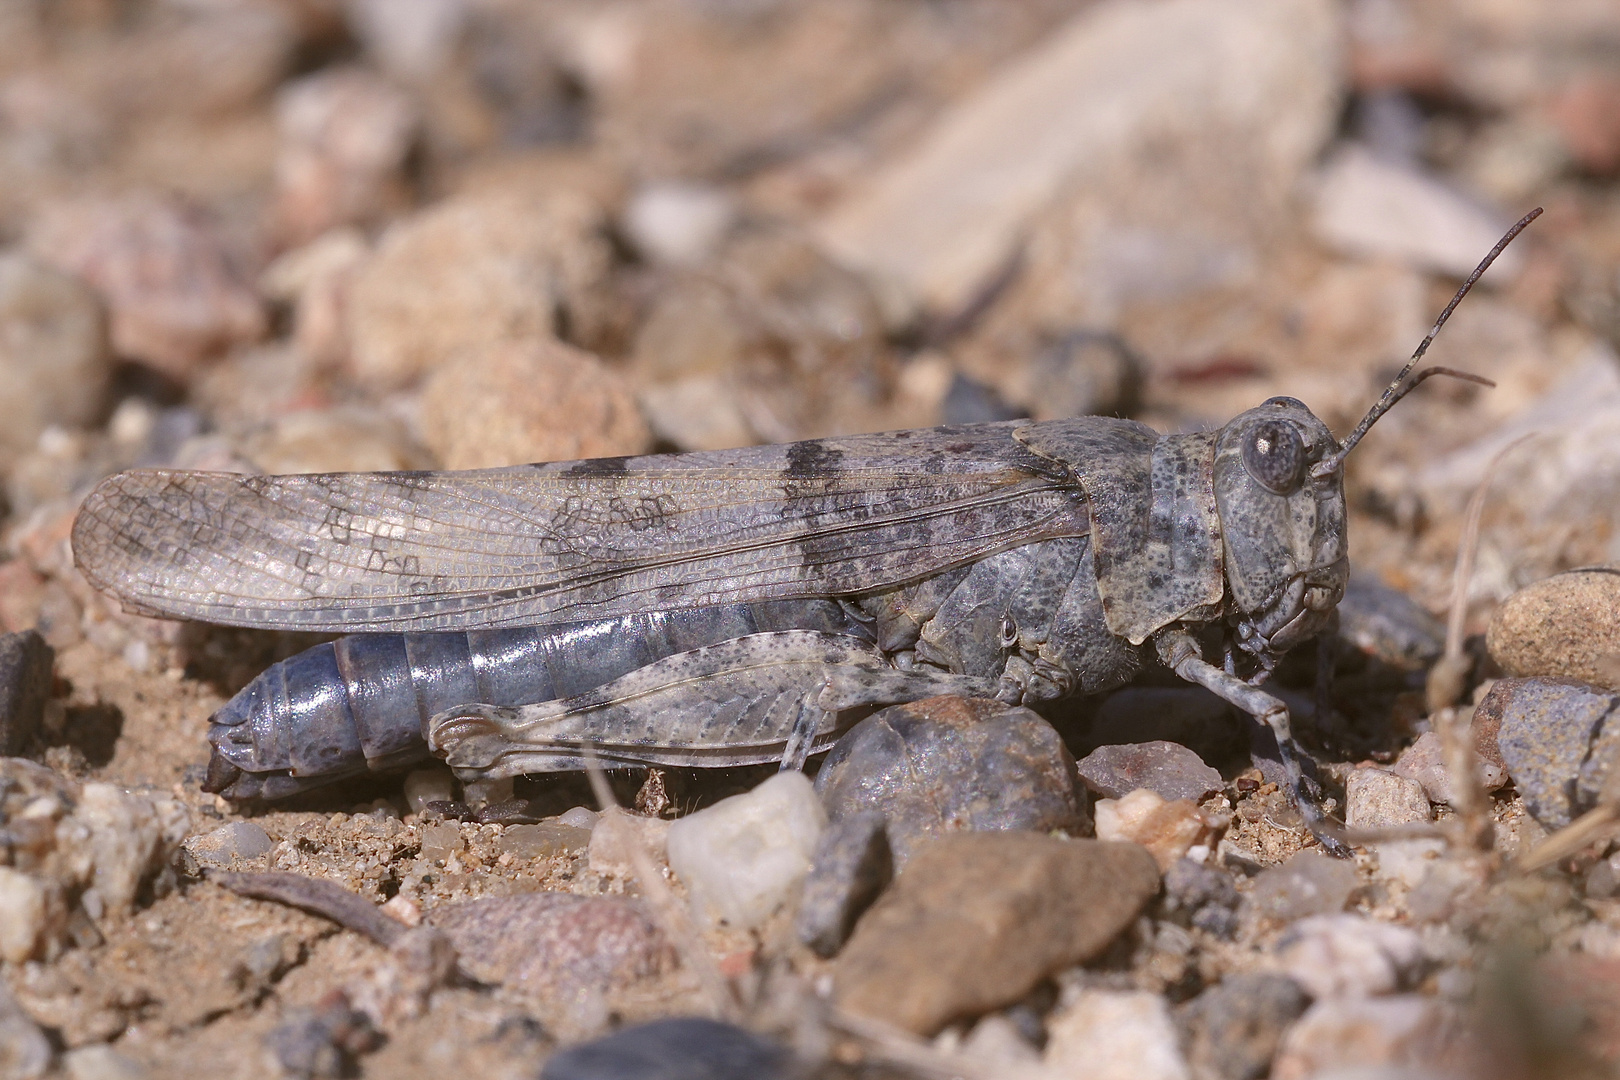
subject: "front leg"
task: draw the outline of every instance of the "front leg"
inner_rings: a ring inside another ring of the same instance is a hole
[[[1195,640],[1182,630],[1159,634],[1156,644],[1161,660],[1181,678],[1204,687],[1268,727],[1274,734],[1294,799],[1308,827],[1327,852],[1338,857],[1349,857],[1352,852],[1322,811],[1316,793],[1307,782],[1301,763],[1302,752],[1292,737],[1289,710],[1283,701],[1203,659]]]

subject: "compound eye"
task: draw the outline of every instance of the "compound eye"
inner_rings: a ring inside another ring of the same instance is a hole
[[[1286,422],[1270,420],[1258,423],[1251,429],[1243,446],[1242,458],[1245,468],[1254,480],[1269,491],[1284,496],[1292,494],[1300,488],[1306,468],[1306,448],[1296,428]]]

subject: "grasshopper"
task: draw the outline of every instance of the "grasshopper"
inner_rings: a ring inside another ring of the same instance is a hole
[[[722,766],[778,760],[789,770],[832,743],[841,711],[955,693],[1029,704],[1116,689],[1156,662],[1241,709],[1274,732],[1294,795],[1308,823],[1331,851],[1347,851],[1321,813],[1290,731],[1288,707],[1262,686],[1283,653],[1328,627],[1348,579],[1344,460],[1377,420],[1429,375],[1484,379],[1439,367],[1416,370],[1430,343],[1470,287],[1539,209],[1516,224],[1466,281],[1401,372],[1343,443],[1299,400],[1270,398],[1214,431],[1164,436],[1135,421],[1097,416],[942,427],[713,452],[601,459],[474,471],[262,476],[142,469],[110,476],[85,499],[71,535],[76,562],[91,583],[135,613],[240,626],[350,633],[269,668],[212,718],[209,790],[271,799],[354,772],[394,768],[434,752],[468,780],[584,767],[588,751],[613,764]]]

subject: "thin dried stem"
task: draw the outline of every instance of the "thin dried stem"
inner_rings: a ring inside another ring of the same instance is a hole
[[[1466,847],[1487,851],[1494,843],[1488,796],[1482,781],[1469,725],[1456,705],[1463,692],[1470,663],[1463,651],[1469,587],[1473,576],[1482,519],[1491,484],[1505,457],[1534,436],[1527,434],[1504,447],[1489,461],[1466,509],[1454,571],[1444,653],[1427,678],[1426,701],[1434,727],[1441,739],[1443,759],[1452,791],[1452,804],[1457,812],[1454,839]]]
[[[1576,819],[1567,826],[1542,840],[1516,866],[1521,872],[1529,873],[1572,856],[1591,844],[1611,836],[1620,824],[1620,803],[1605,802]]]
[[[722,973],[682,904],[661,873],[653,856],[638,835],[626,829],[630,863],[654,918],[679,953],[683,963],[697,978],[716,1018],[737,1023],[741,1018],[739,1004],[729,982]],[[583,748],[589,782],[605,817],[614,813],[626,813],[617,803],[593,747],[587,744]]]

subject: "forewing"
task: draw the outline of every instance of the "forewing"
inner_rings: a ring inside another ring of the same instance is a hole
[[[428,630],[534,624],[755,599],[848,594],[904,582],[1023,543],[1087,531],[1087,515],[1076,487],[1010,437],[1014,425],[996,423],[706,453],[609,459],[463,472],[270,476],[139,470],[112,476],[86,498],[72,534],[76,560],[91,582],[139,613],[244,626],[333,631]]]

